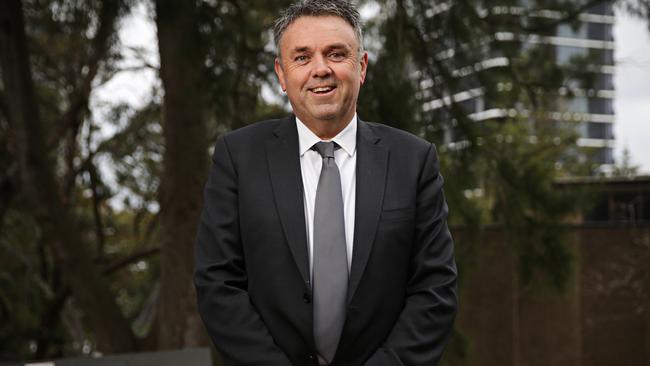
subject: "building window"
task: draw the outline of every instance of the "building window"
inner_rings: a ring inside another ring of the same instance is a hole
[[[586,23],[587,27],[586,35],[587,33],[586,38],[598,40],[611,41],[613,40],[612,24],[598,23]]]
[[[612,129],[612,125],[608,123],[599,123],[589,122],[586,123],[587,129],[587,134],[586,134],[588,138],[597,139],[607,139],[609,140],[614,138]]]
[[[561,46],[556,46],[556,62],[560,65],[568,65],[585,58],[589,64],[596,65],[613,65],[614,63],[613,50],[605,49],[593,49],[581,47]]]
[[[574,97],[568,99],[564,101],[564,108],[561,108],[561,111],[565,111],[579,113],[589,113],[589,106],[588,99],[584,97]]]
[[[558,46],[556,48],[556,62],[561,65],[566,65],[570,64],[576,60],[582,58],[589,57],[589,49],[585,48],[578,47]]]
[[[598,114],[614,114],[613,103],[611,99],[605,98],[590,98],[588,101],[589,110],[588,111],[589,113]]]
[[[613,164],[614,162],[613,153],[613,149],[609,148],[599,148],[597,151],[596,158],[596,162],[600,164]]]
[[[562,24],[557,27],[556,35],[559,37],[576,38],[584,39],[588,37],[588,29],[583,22],[577,26],[577,28],[570,24]]]

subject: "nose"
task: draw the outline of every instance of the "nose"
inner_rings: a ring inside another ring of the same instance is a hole
[[[332,71],[325,57],[321,55],[316,55],[313,60],[313,65],[312,76],[320,78],[329,76],[332,72]]]

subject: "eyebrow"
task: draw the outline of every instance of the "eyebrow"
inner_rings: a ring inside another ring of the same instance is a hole
[[[330,44],[327,48],[326,46],[326,50],[341,49],[351,49],[347,44],[341,43],[335,43],[331,45]]]
[[[306,46],[301,46],[303,47],[297,47],[292,50],[292,53],[301,53],[305,52],[310,51],[310,48]]]
[[[329,45],[324,49],[327,51],[333,50],[344,49],[346,50],[351,49],[349,46],[344,43],[336,43]],[[291,52],[293,54],[297,53],[310,52],[311,48],[307,46],[302,46],[294,48]]]

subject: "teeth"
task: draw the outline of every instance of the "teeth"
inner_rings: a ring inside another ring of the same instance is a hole
[[[327,92],[333,89],[332,87],[320,87],[319,88],[315,88],[314,87],[313,92],[321,93],[319,92]]]

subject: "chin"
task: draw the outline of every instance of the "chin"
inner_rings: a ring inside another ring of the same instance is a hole
[[[337,119],[338,115],[330,114],[315,114],[314,117],[315,119],[323,121],[332,121]]]
[[[334,120],[341,117],[342,115],[339,110],[338,110],[334,108],[328,108],[326,109],[321,109],[313,111],[312,111],[311,115],[316,119],[321,120]]]

